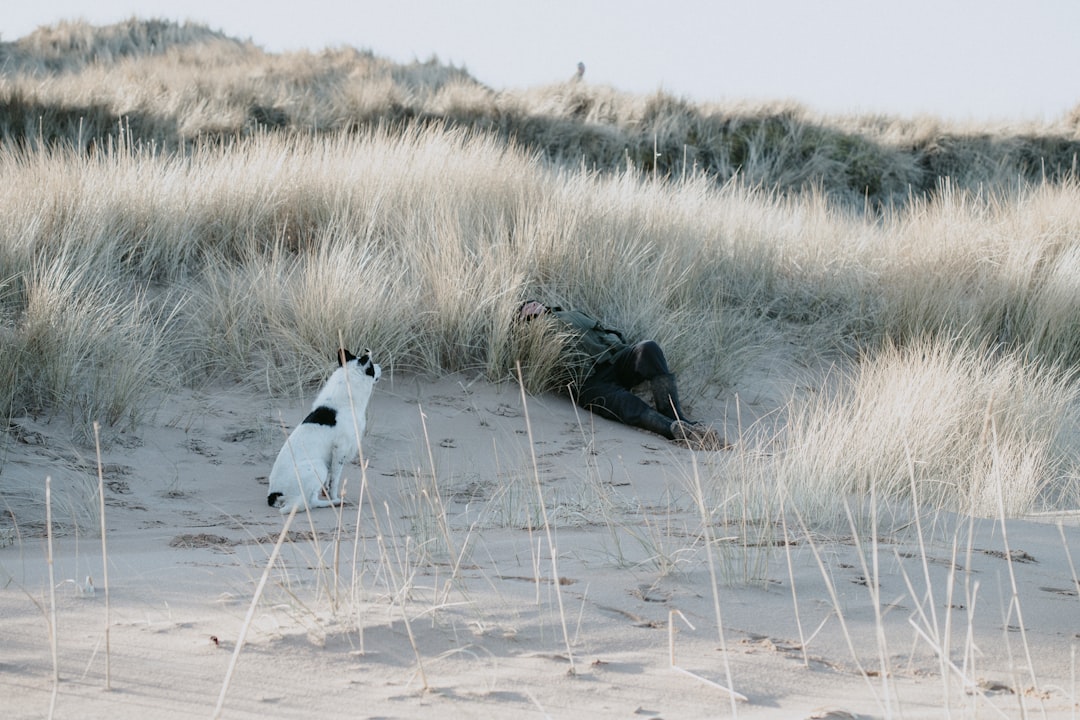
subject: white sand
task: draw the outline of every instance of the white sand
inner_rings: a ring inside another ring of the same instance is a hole
[[[1080,604],[1071,564],[1080,563],[1080,517],[1009,521],[1005,538],[1000,522],[980,521],[970,527],[942,514],[923,530],[925,553],[913,526],[882,536],[878,549],[879,598],[851,538],[814,537],[789,526],[790,546],[748,546],[717,523],[712,567],[718,576],[718,605],[693,494],[694,465],[721,492],[731,453],[691,453],[654,436],[579,413],[561,396],[528,398],[538,471],[557,548],[557,587],[537,501],[522,401],[516,388],[458,377],[435,381],[386,378],[375,389],[365,445],[368,487],[356,538],[360,465],[348,468],[348,503],[340,521],[331,509],[297,517],[250,625],[224,701],[223,717],[440,717],[673,718],[948,717],[1024,717],[1076,717]],[[54,687],[49,629],[49,584],[41,498],[46,475],[54,482],[56,608],[59,675],[54,715],[69,718],[212,717],[247,613],[283,518],[265,503],[266,476],[283,436],[280,426],[301,420],[308,402],[287,403],[225,390],[170,397],[153,419],[113,444],[104,452],[110,595],[109,651],[111,690],[106,687],[106,610],[97,519],[95,454],[66,441],[63,423],[25,420],[2,444],[0,546],[0,717],[45,718]],[[747,417],[766,413],[780,401],[781,388],[738,387]],[[728,418],[728,435],[737,434],[732,411],[722,399],[699,402],[698,415]],[[449,550],[436,508],[441,503],[451,528]],[[947,668],[934,648],[944,645],[955,670]],[[97,589],[92,595],[78,589],[89,575]],[[733,703],[723,685],[746,697]],[[432,463],[440,495],[433,497]]]

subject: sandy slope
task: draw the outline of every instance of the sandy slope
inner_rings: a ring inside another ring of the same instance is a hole
[[[923,533],[925,552],[912,525],[880,539],[878,595],[853,540],[813,537],[789,528],[790,545],[753,546],[717,525],[712,567],[720,581],[715,595],[693,495],[694,466],[719,494],[732,453],[693,454],[652,435],[582,415],[560,397],[528,398],[536,475],[519,391],[460,376],[437,381],[386,378],[375,390],[365,446],[367,497],[357,512],[361,465],[349,468],[349,503],[340,519],[329,509],[296,518],[254,616],[224,701],[224,717],[459,717],[704,718],[737,714],[743,717],[941,717],[947,704],[955,717],[1076,717],[1075,653],[1080,643],[1080,600],[1069,562],[1080,563],[1080,517],[1009,522],[1005,539],[999,522],[957,523],[941,514]],[[55,487],[56,614],[60,676],[56,717],[179,718],[212,716],[250,604],[284,518],[265,504],[265,478],[282,438],[281,426],[303,418],[306,402],[284,403],[226,389],[212,394],[183,393],[167,399],[151,423],[118,438],[104,453],[109,555],[111,691],[105,691],[105,604],[100,541],[93,509],[97,481],[93,452],[74,448],[61,425],[25,420],[2,441],[0,484],[7,507],[0,524],[0,702],[3,718],[44,717],[49,711],[52,681],[42,487],[47,474]],[[749,416],[769,413],[786,390],[759,378],[758,386],[738,388]],[[538,476],[555,533],[558,586],[536,498]],[[724,417],[727,402],[699,400],[698,415]],[[932,645],[944,643],[956,670],[945,669]],[[733,702],[721,687],[730,685],[746,699]],[[79,589],[91,575],[96,591]]]

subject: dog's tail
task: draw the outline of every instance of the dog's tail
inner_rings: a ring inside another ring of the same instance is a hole
[[[267,497],[268,505],[271,507],[276,507],[280,498],[282,497],[283,493],[277,492],[270,492]]]

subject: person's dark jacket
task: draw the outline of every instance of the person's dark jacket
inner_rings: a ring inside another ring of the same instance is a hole
[[[568,350],[572,357],[571,364],[575,365],[577,370],[587,376],[598,365],[609,361],[620,351],[630,345],[619,331],[604,326],[596,319],[582,312],[555,307],[549,309],[548,313],[568,329],[568,341],[573,344]]]

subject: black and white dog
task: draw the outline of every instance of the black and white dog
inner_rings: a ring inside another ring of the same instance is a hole
[[[269,506],[280,508],[283,514],[294,509],[328,507],[341,504],[341,478],[345,465],[358,456],[359,442],[365,431],[367,406],[374,385],[382,375],[380,366],[371,362],[370,350],[364,350],[359,358],[346,350],[339,350],[340,366],[331,376],[314,401],[311,412],[292,432],[279,452],[270,474],[267,499]]]

